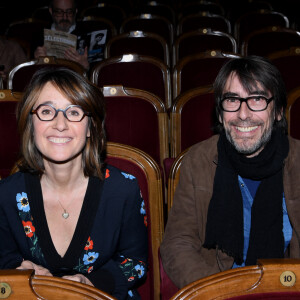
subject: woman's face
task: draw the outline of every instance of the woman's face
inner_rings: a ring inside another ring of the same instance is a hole
[[[88,126],[89,122],[87,115],[79,122],[71,122],[65,118],[63,112],[59,111],[56,117],[51,121],[41,121],[35,113],[33,116],[34,140],[36,146],[46,160],[56,163],[62,163],[71,161],[77,158],[77,161],[81,163],[81,157],[83,149],[85,146],[87,137],[89,137],[90,133]],[[64,109],[72,104],[60,91],[49,82],[48,82],[42,90],[34,107],[35,110],[40,104],[50,104],[57,109]]]

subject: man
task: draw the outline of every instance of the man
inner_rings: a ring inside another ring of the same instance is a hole
[[[25,62],[29,59],[20,45],[17,41],[7,39],[3,37],[0,37],[0,78],[2,78],[3,82],[3,84],[2,88],[5,88],[7,84],[7,78],[9,73],[15,66]]]
[[[52,30],[56,30],[65,32],[77,35],[81,35],[80,29],[76,28],[76,19],[77,9],[75,0],[51,0],[49,7],[49,11],[52,17],[53,22],[51,28]],[[74,49],[70,47],[66,50],[65,54],[65,58],[76,62],[80,64],[87,70],[89,69],[88,55],[88,51],[87,46],[84,50],[84,53],[81,55]],[[37,58],[41,56],[46,56],[47,54],[46,48],[43,46],[38,46],[34,52],[34,57]]]
[[[263,58],[254,56],[232,59],[222,67],[214,83],[214,89],[216,101],[216,109],[221,133],[190,148],[182,163],[179,183],[175,194],[173,207],[169,215],[164,238],[160,249],[164,269],[177,287],[181,288],[194,281],[209,275],[236,267],[255,264],[258,258],[281,258],[285,257],[300,258],[300,195],[299,184],[300,160],[300,142],[287,136],[287,124],[285,116],[286,102],[285,88],[279,71],[269,62]]]

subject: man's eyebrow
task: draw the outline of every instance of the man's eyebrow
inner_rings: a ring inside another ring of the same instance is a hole
[[[254,90],[249,93],[249,96],[255,95],[268,96],[268,95],[267,91],[261,90]],[[227,92],[222,95],[223,98],[230,97],[240,97],[239,94],[232,92]]]
[[[250,94],[251,95],[255,95],[268,96],[268,95],[267,91],[263,90],[253,90],[255,91],[251,91]]]
[[[230,97],[238,97],[240,96],[236,93],[232,92],[227,92],[222,95],[223,98]]]

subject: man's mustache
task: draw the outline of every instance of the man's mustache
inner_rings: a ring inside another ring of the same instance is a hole
[[[65,19],[59,21],[59,24],[63,23],[67,23],[70,24],[72,23],[68,20],[63,20]]]

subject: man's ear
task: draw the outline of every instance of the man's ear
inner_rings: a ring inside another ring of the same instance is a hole
[[[221,114],[219,114],[218,119],[221,124],[223,123],[223,120]]]
[[[283,118],[283,108],[279,111],[281,112],[276,114],[278,115],[275,115],[276,120],[279,121]]]

